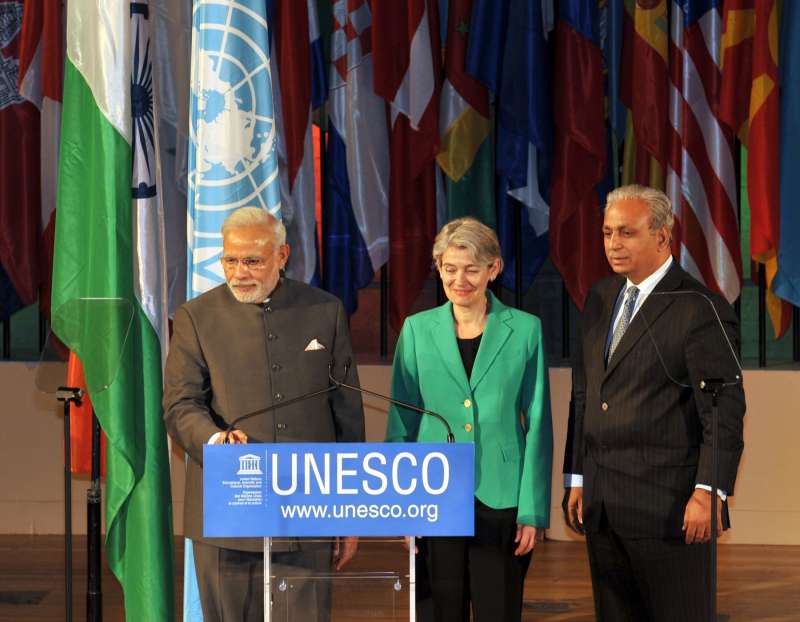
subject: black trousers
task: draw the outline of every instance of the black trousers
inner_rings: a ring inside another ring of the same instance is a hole
[[[706,622],[710,617],[708,594],[709,590],[710,544],[686,544],[682,538],[657,539],[632,539],[620,537],[609,524],[604,511],[597,533],[586,533],[595,604],[596,618],[599,622]]]
[[[427,566],[433,602],[435,622],[469,622],[471,602],[475,622],[520,622],[524,580],[532,555],[514,556],[517,508],[495,510],[475,499],[475,535],[471,537],[437,537],[425,539]]]
[[[264,619],[263,598],[263,553],[225,549],[193,540],[193,546],[199,594],[205,622],[260,622]],[[331,593],[331,581],[320,577],[320,573],[331,573],[332,545],[324,541],[298,541],[296,550],[273,552],[272,559],[273,586],[283,584],[273,588],[272,599],[273,620],[302,620],[306,622],[326,622],[330,619]]]

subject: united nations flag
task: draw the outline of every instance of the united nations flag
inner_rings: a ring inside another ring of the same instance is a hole
[[[195,0],[193,10],[189,176],[189,193],[188,198],[190,271],[188,287],[189,298],[196,296],[225,281],[218,260],[222,248],[221,226],[226,216],[235,209],[246,206],[259,206],[280,218],[280,194],[277,157],[277,130],[274,115],[266,4],[263,0]]]

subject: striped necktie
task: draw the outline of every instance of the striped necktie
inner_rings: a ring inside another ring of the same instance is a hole
[[[631,286],[626,291],[622,314],[613,335],[611,344],[609,348],[608,357],[608,361],[612,359],[613,354],[620,342],[630,323],[636,303],[637,298],[640,290],[635,286]]]

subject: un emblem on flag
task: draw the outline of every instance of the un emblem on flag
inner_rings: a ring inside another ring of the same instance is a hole
[[[277,159],[277,128],[274,116],[266,5],[263,0],[195,0],[193,11],[189,184],[189,205],[195,241],[205,240],[203,252],[195,258],[195,271],[211,281],[222,282],[217,260],[221,244],[219,233],[222,222],[231,210],[245,206],[258,206],[280,216],[280,196]]]

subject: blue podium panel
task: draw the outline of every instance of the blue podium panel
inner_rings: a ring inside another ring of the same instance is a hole
[[[288,444],[209,445],[204,447],[204,536],[216,537],[402,536],[473,536],[474,480],[474,446],[469,444],[365,443],[302,443]]]

